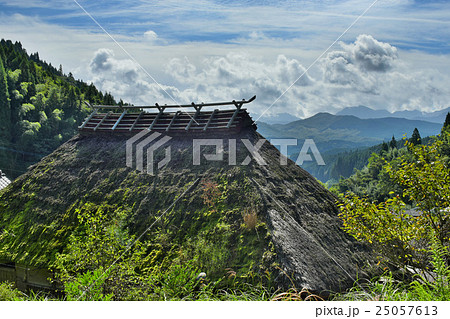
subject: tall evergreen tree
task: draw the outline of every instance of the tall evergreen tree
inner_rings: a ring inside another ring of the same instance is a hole
[[[10,106],[9,97],[8,87],[7,76],[3,63],[2,58],[0,58],[0,119],[1,123],[0,128],[0,140],[5,140],[9,141],[10,139],[11,110]]]
[[[397,148],[397,142],[394,136],[395,135],[393,135],[391,140],[389,144],[389,147],[392,149]]]
[[[4,69],[3,62],[3,58],[1,53],[0,55],[0,141],[2,145],[8,147],[10,143],[11,139],[11,112],[9,100],[8,86],[5,68]],[[0,163],[2,164],[10,162],[10,154],[3,152],[5,151],[0,150]]]
[[[423,143],[422,142],[420,134],[417,128],[415,128],[413,132],[412,137],[408,141],[414,145],[418,145]]]
[[[443,128],[445,128],[450,127],[450,112],[448,112],[444,123]]]
[[[382,154],[389,151],[389,147],[387,143],[385,142],[383,142],[381,146],[381,149],[379,153]]]

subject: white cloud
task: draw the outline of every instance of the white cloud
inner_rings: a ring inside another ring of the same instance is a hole
[[[358,64],[360,68],[369,71],[386,71],[390,69],[393,62],[398,58],[397,49],[389,44],[378,41],[369,35],[364,34],[358,36],[355,42],[348,45],[341,44],[345,51],[351,54],[351,59]]]
[[[113,51],[108,49],[103,48],[96,51],[89,65],[89,72],[92,82],[102,90],[106,92],[110,92],[118,98],[122,98],[126,101],[130,101],[136,104],[144,105],[150,102],[165,100],[170,100],[171,97],[178,98],[178,89],[170,86],[149,82],[145,74],[140,70],[140,66],[130,59],[116,59]]]
[[[156,34],[157,33],[151,30],[149,30],[144,33],[144,36],[148,41],[153,42],[157,40],[158,40],[158,35]]]
[[[52,16],[48,19],[40,13],[32,16],[21,14],[0,14],[0,30],[3,38],[21,41],[29,53],[39,51],[41,57],[54,65],[62,64],[65,72],[70,72],[86,81],[93,81],[102,90],[111,92],[114,96],[136,104],[175,103],[164,93],[165,89],[180,103],[248,98],[256,94],[258,99],[248,106],[251,112],[259,113],[274,102],[372,1],[349,0],[320,2],[310,1],[257,2],[253,1],[240,2],[197,0],[186,2],[171,0],[156,2],[133,0],[125,3],[113,1],[105,8],[101,2],[81,2],[128,52],[158,81],[163,84],[161,88],[106,35],[73,3],[65,1],[25,0],[23,7],[45,8],[52,6],[61,10],[45,10]],[[450,55],[446,53],[450,31],[445,26],[450,9],[449,4],[422,5],[415,10],[409,0],[380,2],[346,34],[340,46],[336,46],[276,102],[268,113],[287,112],[300,116],[362,104],[373,107],[390,109],[413,108],[430,109],[450,106],[449,78],[450,70]],[[0,0],[0,4],[11,12],[14,7],[20,13],[22,4]]]
[[[270,59],[236,50],[232,51],[225,55],[208,56],[194,62],[187,57],[173,58],[168,61],[163,70],[166,85],[163,90],[140,70],[138,65],[130,60],[116,58],[111,50],[101,49],[96,52],[90,63],[91,78],[100,88],[135,104],[176,103],[223,101],[246,98],[257,95],[257,100],[248,106],[255,118],[280,98],[266,114],[290,113],[296,116],[310,116],[321,111],[333,111],[347,106],[362,105],[392,110],[405,109],[416,109],[429,110],[446,107],[450,104],[449,76],[432,68],[417,69],[402,59],[395,47],[377,40],[369,35],[359,35],[353,43],[341,43],[341,49],[329,52],[315,67],[315,76],[305,72],[305,66],[298,60],[281,54]],[[165,89],[175,100],[167,95]],[[289,88],[299,78],[296,84]]]
[[[449,83],[450,77],[436,69],[424,66],[420,68],[399,58],[398,50],[389,44],[378,41],[369,35],[359,35],[354,43],[347,44],[341,43],[342,50],[329,52],[321,62],[321,66],[323,73],[323,94],[335,98],[329,99],[329,103],[340,108],[355,105],[366,105],[377,108],[387,108],[391,110],[406,109],[413,109],[430,110],[450,106],[450,90],[445,83]]]

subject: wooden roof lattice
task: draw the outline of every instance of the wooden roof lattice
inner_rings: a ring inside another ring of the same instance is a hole
[[[253,96],[251,99],[238,101],[210,103],[193,103],[185,105],[160,105],[157,103],[153,106],[125,106],[95,105],[91,107],[95,109],[79,127],[79,131],[83,133],[105,132],[116,133],[129,133],[143,130],[145,129],[164,132],[184,133],[191,132],[199,133],[207,131],[238,131],[244,127],[255,125],[252,120],[246,109],[242,108],[244,104],[251,103],[257,96]],[[202,111],[204,107],[224,106],[234,105],[236,109],[226,109],[228,110],[215,109],[211,111]],[[195,111],[184,110],[192,107]],[[159,112],[150,112],[155,109]]]

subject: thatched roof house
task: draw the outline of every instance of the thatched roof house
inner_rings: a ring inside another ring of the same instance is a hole
[[[315,180],[311,175],[290,160],[284,165],[280,164],[280,152],[257,132],[248,112],[241,108],[246,101],[229,103],[235,105],[237,109],[202,112],[200,105],[192,105],[194,112],[165,112],[165,108],[158,106],[159,113],[130,113],[123,109],[118,113],[94,112],[80,127],[80,133],[29,169],[27,173],[15,180],[6,192],[0,195],[0,227],[13,230],[16,236],[2,238],[0,245],[0,259],[46,267],[51,266],[55,253],[64,249],[67,237],[76,227],[75,211],[88,203],[92,206],[106,204],[123,210],[128,231],[138,236],[166,210],[171,208],[163,222],[156,225],[159,229],[170,231],[164,244],[169,249],[176,244],[186,255],[195,254],[207,273],[223,274],[226,268],[231,268],[237,272],[270,272],[278,274],[276,280],[281,286],[288,287],[293,283],[299,288],[304,287],[318,292],[343,289],[351,286],[370,257],[367,248],[356,242],[341,229],[335,197]],[[216,187],[221,197],[205,199],[205,187]],[[152,229],[142,239],[151,238],[154,234]],[[208,256],[212,251],[215,255],[214,265]],[[153,174],[148,174],[149,165],[154,165]],[[20,219],[20,225],[11,224]]]

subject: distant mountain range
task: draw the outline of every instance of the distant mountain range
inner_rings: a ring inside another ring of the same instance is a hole
[[[355,116],[361,119],[371,119],[392,117],[413,120],[419,120],[436,123],[443,124],[447,113],[450,112],[450,107],[442,110],[431,112],[424,112],[417,110],[407,111],[397,111],[392,113],[386,110],[376,110],[366,106],[356,106],[352,107],[347,107],[339,111],[334,115],[346,115]],[[261,115],[260,121],[270,124],[285,124],[301,119],[289,113],[280,113],[273,115]],[[254,118],[258,118],[256,113]]]
[[[302,163],[302,167],[308,171],[317,178],[325,182],[331,178],[336,178],[344,173],[347,178],[351,173],[351,169],[347,172],[339,171],[336,167],[336,161],[340,158],[346,159],[349,155],[361,159],[358,168],[362,167],[371,153],[377,147],[381,148],[382,141],[390,141],[393,135],[401,145],[404,135],[410,137],[415,127],[418,129],[422,137],[431,136],[439,134],[450,108],[434,112],[408,111],[400,111],[391,113],[386,110],[375,110],[365,106],[344,108],[335,115],[328,113],[319,113],[309,118],[300,119],[285,113],[275,117],[261,117],[262,122],[257,122],[259,132],[267,139],[274,139],[293,138],[297,139],[297,146],[289,146],[287,155],[295,162],[306,138],[313,139],[325,162],[325,166],[319,166],[315,161]],[[359,155],[352,155],[355,149],[361,149]]]
[[[300,120],[300,118],[288,113],[280,113],[273,115],[268,116],[270,115],[263,114],[259,120],[266,123],[273,124],[284,124],[289,123],[293,121]],[[252,117],[255,119],[258,118],[258,114],[255,114],[256,115]]]
[[[371,146],[379,143],[383,141],[389,141],[394,134],[397,140],[401,140],[405,133],[410,137],[414,128],[418,128],[422,137],[439,134],[445,118],[439,123],[434,123],[421,120],[413,120],[402,118],[391,117],[370,119],[362,119],[352,115],[334,115],[327,113],[319,113],[309,118],[285,124],[269,124],[262,122],[257,122],[258,126],[258,131],[265,137],[269,139],[276,138],[295,138],[300,140],[297,147],[292,147],[288,148],[289,156],[299,152],[305,139],[313,139],[320,152],[335,153],[357,148]]]
[[[445,109],[433,112],[422,112],[417,110],[407,111],[397,111],[392,113],[386,110],[375,110],[365,106],[358,106],[354,107],[348,107],[336,113],[336,115],[352,115],[357,117],[361,119],[382,118],[390,117],[401,118],[412,120],[421,120],[436,123],[443,124],[445,120],[447,113],[450,112],[450,107]]]

